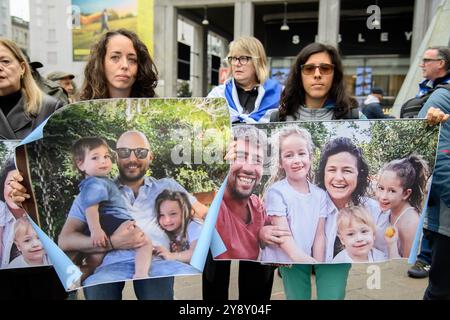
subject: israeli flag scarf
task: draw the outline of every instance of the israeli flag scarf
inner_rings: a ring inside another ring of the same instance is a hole
[[[273,111],[278,109],[282,88],[282,86],[276,80],[269,79],[261,86],[258,87],[258,95],[255,104],[254,110],[249,114],[244,114],[243,109],[239,101],[238,95],[234,79],[229,79],[225,85],[225,97],[228,103],[232,122],[255,123],[266,123],[270,121],[270,115]]]

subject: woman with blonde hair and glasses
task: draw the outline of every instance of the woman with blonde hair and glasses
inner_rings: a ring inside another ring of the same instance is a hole
[[[25,137],[40,124],[58,108],[64,104],[44,94],[39,88],[33,79],[29,65],[20,48],[13,42],[5,38],[0,38],[0,105],[1,109],[0,116],[0,139],[21,139]]]
[[[230,43],[227,59],[230,66],[230,70],[229,79],[222,85],[215,88],[208,94],[207,98],[214,98],[221,97],[226,98],[231,116],[232,123],[265,123],[269,122],[271,112],[277,110],[279,103],[282,87],[277,81],[267,78],[269,77],[266,54],[263,46],[259,40],[253,37],[244,36]]]

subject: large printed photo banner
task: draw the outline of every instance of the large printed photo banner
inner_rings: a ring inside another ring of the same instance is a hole
[[[15,150],[19,171],[30,177],[30,186],[36,206],[28,206],[30,218],[67,254],[83,273],[79,283],[70,285],[70,289],[102,283],[135,279],[197,274],[202,272],[190,265],[192,255],[203,228],[203,220],[214,197],[227,173],[228,166],[223,159],[230,136],[230,124],[228,110],[223,99],[115,99],[80,102],[67,106],[53,114],[43,129],[43,138],[26,144]],[[125,250],[127,243],[139,244],[138,248]],[[144,185],[135,184],[145,174]]]
[[[277,123],[233,127],[237,143],[237,159],[231,166],[226,187],[216,223],[216,228],[226,250],[214,257],[219,260],[229,260],[233,259],[259,261],[266,263],[297,264],[379,262],[397,258],[409,258],[427,195],[435,160],[439,131],[439,126],[428,126],[424,120],[369,120]],[[285,236],[279,237],[281,229],[285,231]],[[212,248],[218,245],[213,241]]]
[[[14,149],[21,141],[9,140],[11,141],[0,141],[0,239],[0,271],[6,269],[12,269],[34,267],[49,265],[50,261],[45,251],[40,238],[34,229],[31,222],[26,214],[14,203],[10,201],[8,195],[12,190],[10,186],[11,177],[16,169],[16,165],[14,159]]]

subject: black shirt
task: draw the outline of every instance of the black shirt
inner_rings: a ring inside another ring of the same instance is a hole
[[[22,95],[22,94],[21,90],[18,91],[13,93],[5,96],[0,96],[0,107],[4,115],[7,116],[9,113],[19,101],[21,99]]]
[[[246,114],[250,114],[255,108],[255,104],[258,94],[258,88],[257,86],[252,89],[248,90],[246,90],[236,85],[239,101],[240,103],[243,108],[243,112]]]

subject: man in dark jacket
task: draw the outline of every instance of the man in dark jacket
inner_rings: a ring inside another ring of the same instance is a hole
[[[394,117],[384,114],[381,104],[384,94],[383,90],[379,87],[372,87],[371,94],[367,97],[365,101],[362,109],[362,113],[369,119],[375,119],[394,118]]]
[[[30,67],[32,75],[38,86],[42,91],[48,95],[53,97],[58,100],[62,101],[65,105],[69,103],[69,99],[68,95],[65,91],[59,84],[55,82],[42,77],[37,69],[43,67],[42,63],[37,61],[31,62],[29,56],[24,50],[23,52],[26,58]]]

